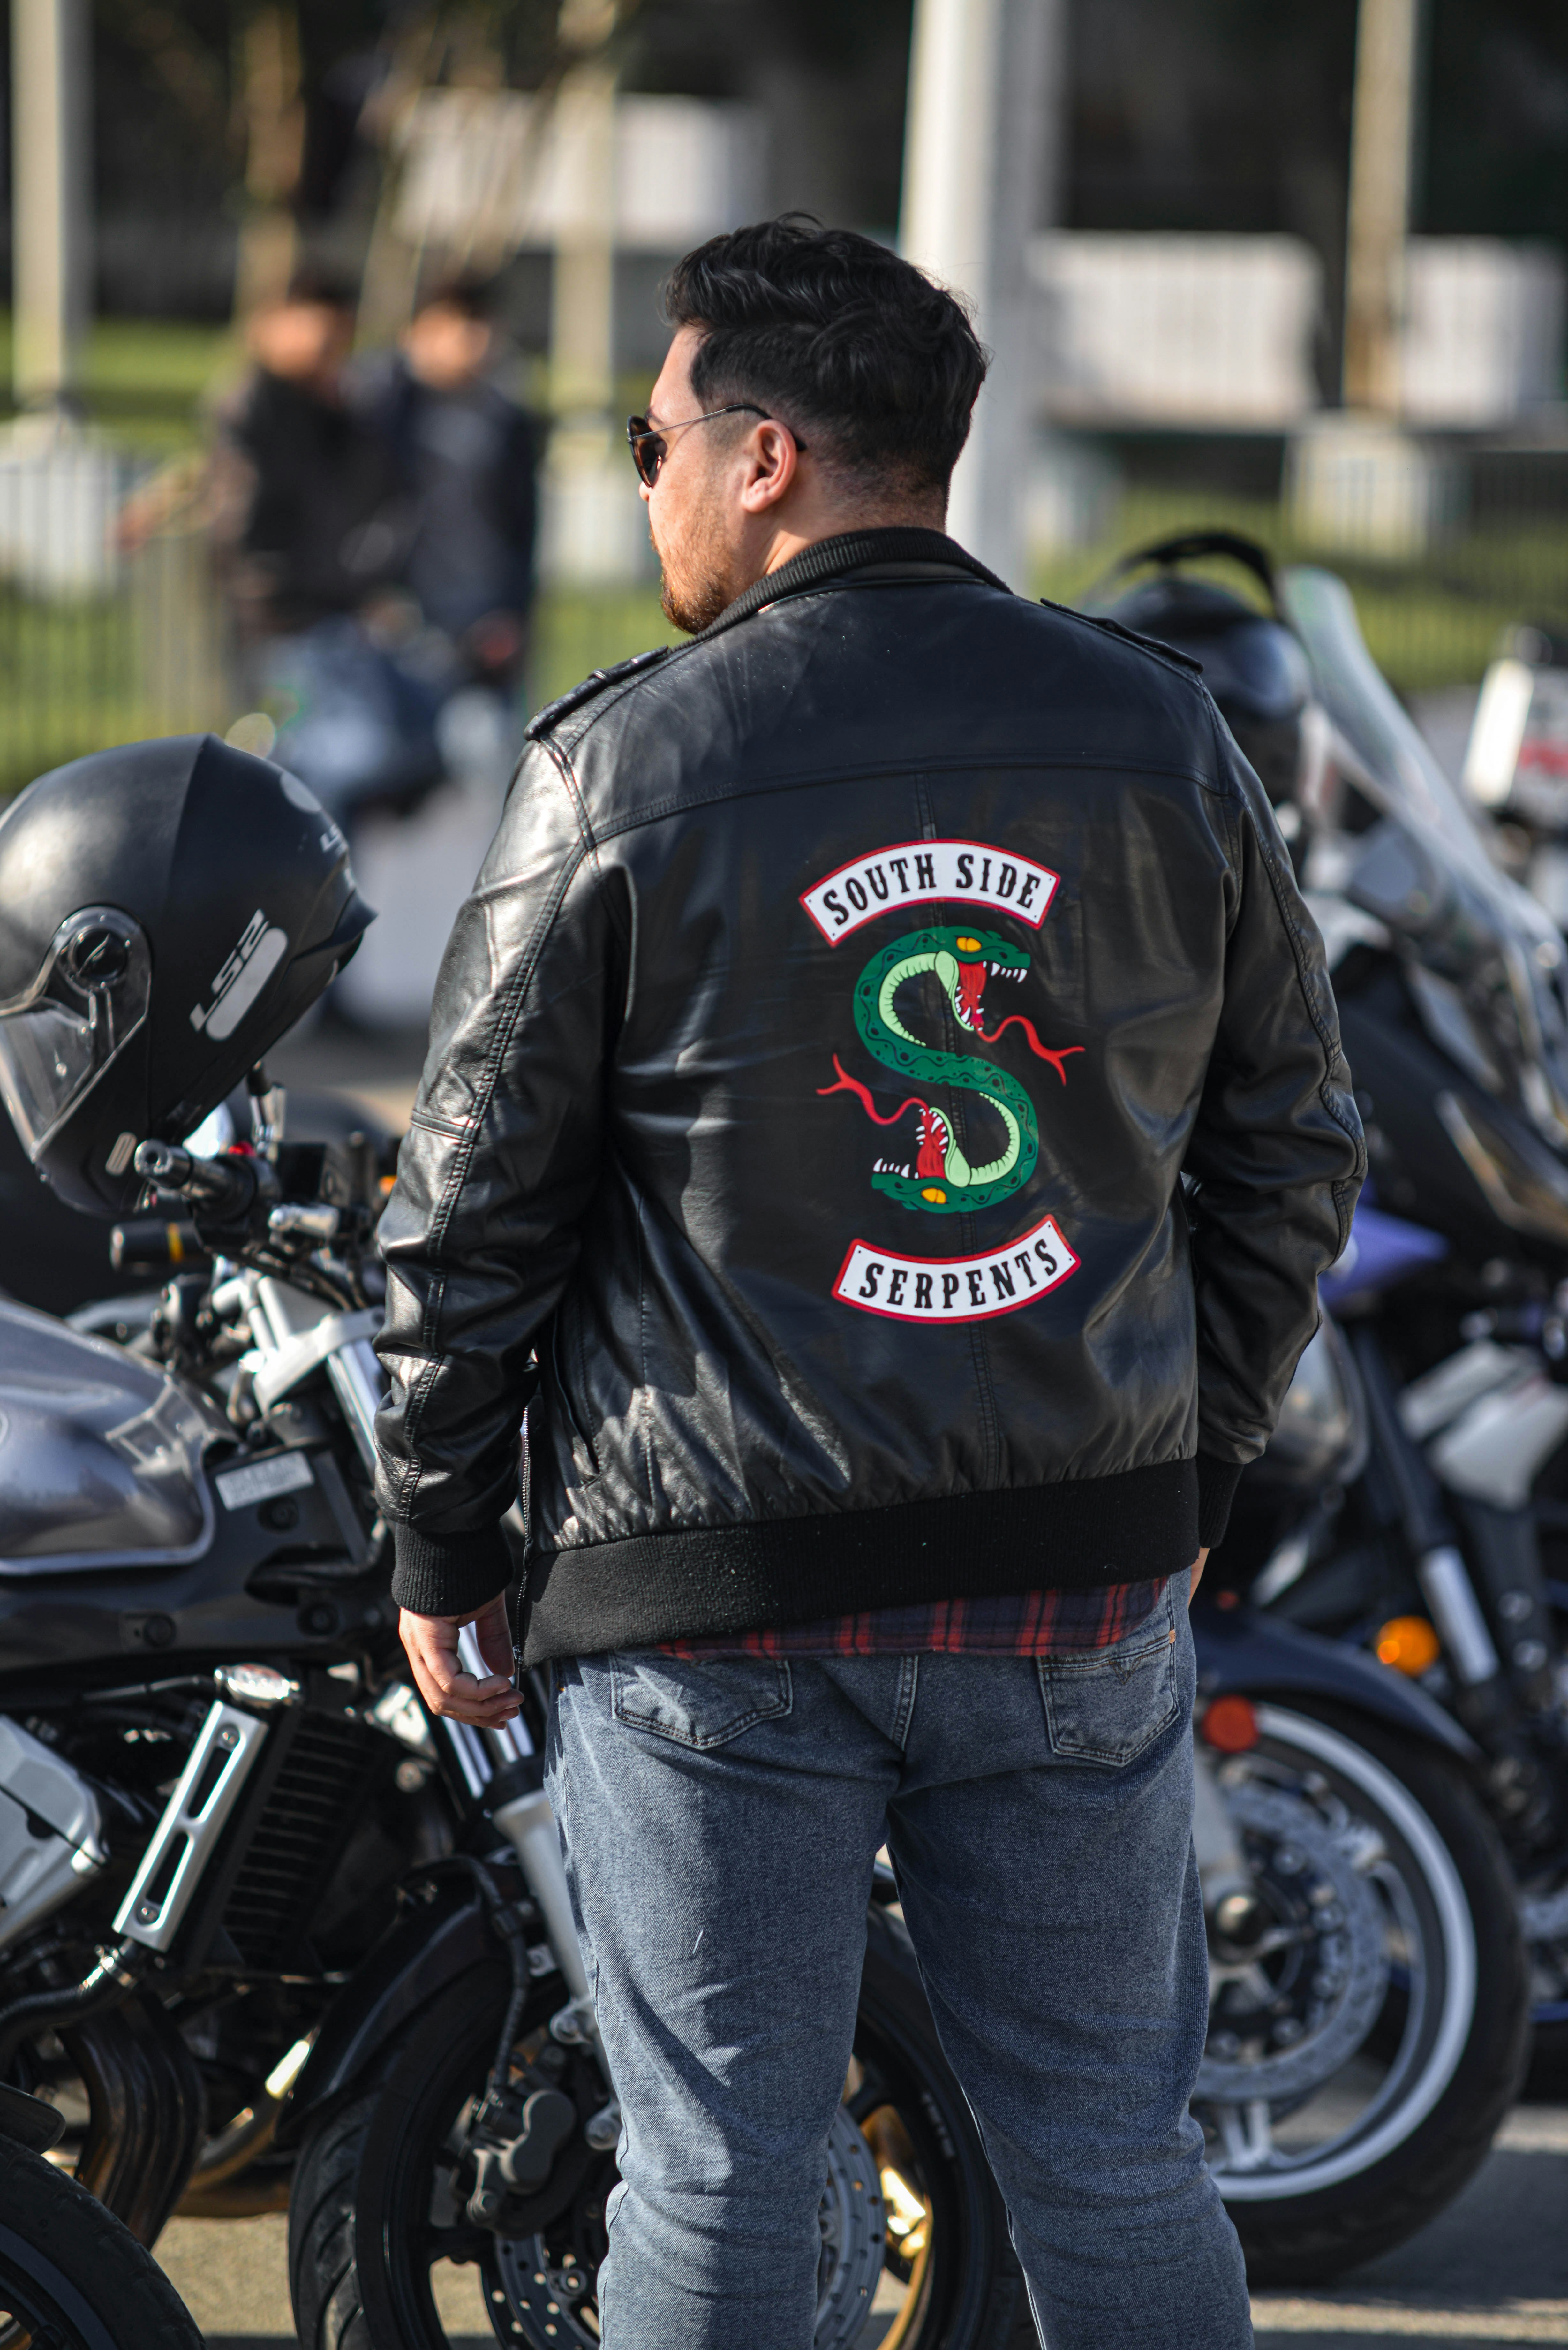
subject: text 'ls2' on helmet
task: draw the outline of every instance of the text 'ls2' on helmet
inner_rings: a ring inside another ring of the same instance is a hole
[[[179,1140],[194,1129],[322,992],[374,918],[357,893],[344,836],[303,784],[277,766],[205,734],[141,742],[87,756],[36,779],[0,818],[0,1093],[31,1160],[64,1201],[97,1213],[125,1213],[141,1188],[131,1163],[142,1139]]]

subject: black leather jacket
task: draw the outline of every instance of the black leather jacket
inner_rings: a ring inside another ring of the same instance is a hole
[[[1261,1450],[1316,1314],[1315,1279],[1345,1243],[1365,1158],[1321,948],[1266,799],[1189,664],[1103,624],[1013,597],[937,534],[879,531],[814,546],[686,646],[597,678],[536,719],[494,845],[454,931],[437,991],[430,1058],[381,1232],[389,1278],[380,1501],[398,1534],[397,1596],[431,1615],[475,1607],[509,1578],[499,1522],[516,1496],[525,1405],[531,1660],[916,1600],[1169,1574],[1220,1533],[1239,1468]]]

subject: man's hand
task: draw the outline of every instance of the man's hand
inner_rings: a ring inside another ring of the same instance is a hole
[[[1191,1567],[1189,1597],[1189,1606],[1198,1589],[1210,1552],[1208,1547],[1199,1550],[1196,1560]]]
[[[452,1617],[424,1617],[401,1608],[398,1628],[420,1692],[433,1713],[482,1727],[498,1727],[518,1715],[520,1700],[512,1684],[512,1643],[504,1596],[497,1596],[478,1610]],[[459,1632],[471,1622],[474,1627],[481,1657],[493,1670],[483,1679],[464,1670],[459,1657]]]

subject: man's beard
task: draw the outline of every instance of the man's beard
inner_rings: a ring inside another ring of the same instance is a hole
[[[675,628],[695,636],[717,619],[740,590],[732,577],[728,551],[721,535],[701,510],[688,529],[677,556],[666,551],[653,534],[655,550],[660,560],[660,598],[663,613]]]

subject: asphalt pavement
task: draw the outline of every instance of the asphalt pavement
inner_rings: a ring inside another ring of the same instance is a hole
[[[1396,2342],[1405,2350],[1474,2350],[1494,2344],[1568,2344],[1568,2106],[1528,2106],[1514,2109],[1481,2172],[1459,2199],[1410,2242],[1329,2291],[1296,2295],[1265,2293],[1253,2301],[1259,2350],[1379,2350]],[[273,2350],[279,2340],[294,2338],[287,2290],[285,2219],[271,2216],[235,2221],[174,2220],[159,2244],[158,2257],[215,2350]],[[483,2350],[494,2341],[484,2322],[475,2272],[449,2270],[437,2277],[438,2301],[450,2340],[463,2350]],[[857,2350],[876,2350],[875,2317]]]

